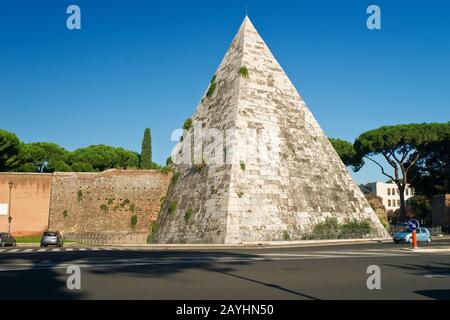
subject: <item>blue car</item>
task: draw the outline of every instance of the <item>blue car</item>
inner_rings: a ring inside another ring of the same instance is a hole
[[[404,231],[394,233],[393,238],[394,242],[397,243],[412,243],[412,232],[408,229],[402,230]],[[431,235],[428,229],[421,227],[416,230],[416,236],[417,242],[425,242],[430,243],[431,241]]]

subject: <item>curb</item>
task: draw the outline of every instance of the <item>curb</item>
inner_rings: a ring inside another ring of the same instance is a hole
[[[450,253],[450,247],[448,248],[420,248],[420,247],[416,249],[410,248],[402,248],[403,252],[404,251],[415,253]]]
[[[35,243],[35,242],[33,243],[17,243],[16,246],[19,247],[40,247],[40,243]],[[79,243],[64,243],[64,246],[62,247],[69,247],[79,245]]]
[[[103,246],[128,247],[137,247],[156,250],[192,250],[217,249],[221,250],[228,249],[254,249],[277,248],[313,247],[314,246],[341,245],[376,243],[392,242],[392,238],[376,238],[372,239],[354,239],[332,240],[311,240],[291,241],[257,242],[250,242],[233,245],[229,244],[108,244]],[[93,243],[88,245],[94,245]]]

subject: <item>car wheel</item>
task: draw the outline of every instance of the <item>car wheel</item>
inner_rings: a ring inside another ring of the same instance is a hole
[[[409,238],[408,243],[411,244],[412,244],[413,241],[412,238]]]
[[[17,243],[16,245],[16,241],[14,241],[12,245],[14,247],[16,247]]]
[[[6,244],[2,241],[0,241],[0,247],[4,247],[5,245]]]
[[[431,239],[429,236],[426,241],[427,243],[431,243]]]

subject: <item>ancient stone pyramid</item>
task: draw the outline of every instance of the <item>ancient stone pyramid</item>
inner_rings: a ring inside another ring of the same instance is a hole
[[[172,153],[174,163],[174,175],[160,212],[154,237],[156,243],[221,243],[230,244],[250,242],[303,239],[311,233],[314,226],[329,217],[336,217],[341,223],[350,219],[369,219],[373,227],[372,236],[387,237],[387,233],[299,94],[251,23],[250,19],[246,17],[211,82],[192,118],[193,125],[184,132],[183,138]]]

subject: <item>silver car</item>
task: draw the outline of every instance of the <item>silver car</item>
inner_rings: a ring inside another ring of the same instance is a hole
[[[63,245],[63,240],[62,235],[58,232],[60,231],[45,231],[41,239],[41,244],[40,242],[41,247],[46,247],[49,245],[55,245],[59,247],[62,247]]]

